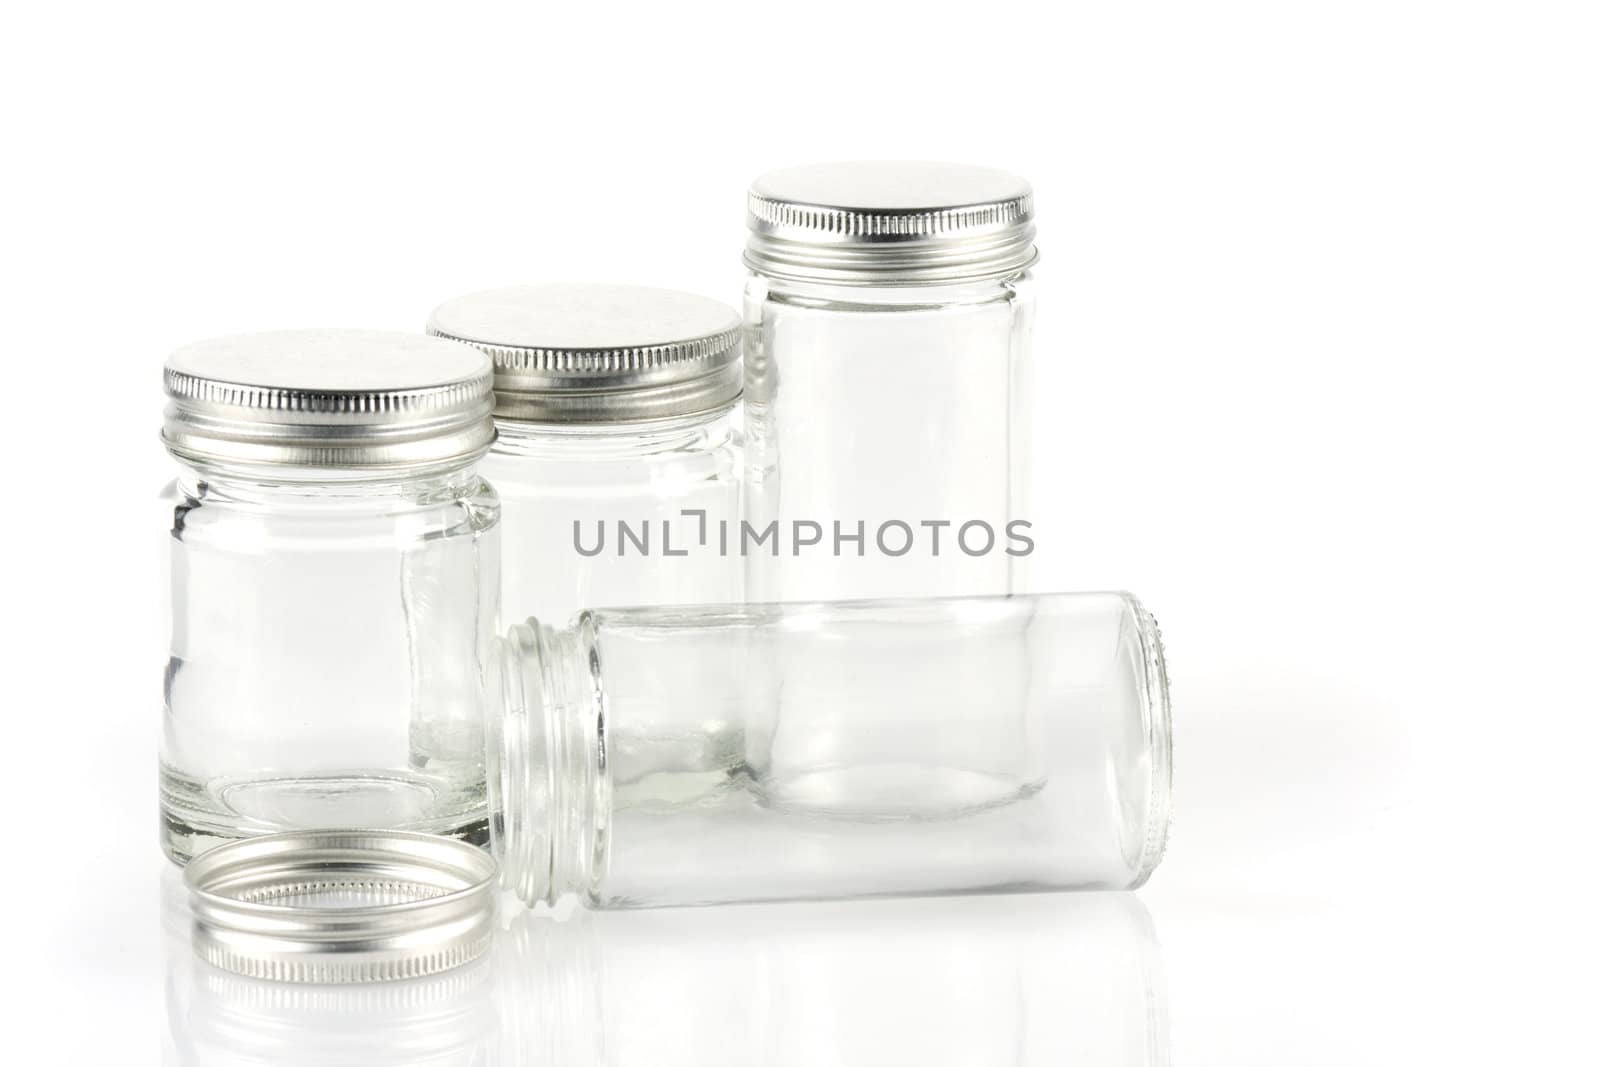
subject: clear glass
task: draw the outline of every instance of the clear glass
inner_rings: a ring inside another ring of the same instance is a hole
[[[484,668],[498,622],[498,504],[494,492],[473,470],[384,482],[356,481],[271,481],[218,471],[185,469],[167,489],[170,652],[165,673],[161,774],[162,845],[180,863],[225,840],[291,829],[350,826],[418,830],[482,841],[486,838],[482,713]]]
[[[1155,622],[1131,595],[1104,594],[585,611],[567,630],[529,623],[510,628],[491,669],[489,767],[492,840],[509,885],[529,904],[575,894],[592,906],[611,907],[999,890],[1131,888],[1146,880],[1164,848],[1170,781],[1170,745],[1163,655]]]
[[[481,467],[501,497],[504,544],[502,600],[508,618],[567,618],[586,607],[636,603],[673,604],[733,602],[743,598],[743,571],[738,557],[721,552],[722,531],[739,520],[741,445],[733,426],[732,405],[709,413],[648,422],[566,426],[498,420],[499,439]]]
[[[1034,304],[1032,275],[1026,272],[998,280],[901,288],[826,285],[750,277],[745,294],[747,520],[756,536],[776,521],[776,537],[746,554],[751,601],[997,594],[1018,591],[1033,535],[1027,510],[1030,351]]]

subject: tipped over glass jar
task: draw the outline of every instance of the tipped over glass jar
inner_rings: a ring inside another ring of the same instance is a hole
[[[568,895],[600,908],[790,899],[1017,890],[1134,888],[1149,876],[1165,849],[1170,788],[1169,710],[1162,644],[1154,619],[1131,595],[1109,593],[588,611],[561,630],[532,620],[512,627],[496,647],[489,681],[488,778],[491,836],[504,881],[526,904],[553,903]]]

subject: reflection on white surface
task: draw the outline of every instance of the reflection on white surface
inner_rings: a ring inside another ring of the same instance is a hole
[[[181,881],[170,871],[164,883],[168,953],[168,1063],[206,1067],[242,1064],[351,1065],[454,1064],[502,1067],[695,1064],[1064,1064],[1113,1067],[1167,1064],[1166,1015],[1159,954],[1147,912],[1134,894],[1074,894],[873,901],[576,914],[564,921],[525,911],[510,917],[488,958],[461,970],[415,982],[353,986],[291,986],[245,979],[210,968],[191,954]]]

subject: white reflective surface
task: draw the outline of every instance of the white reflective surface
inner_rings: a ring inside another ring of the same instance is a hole
[[[1166,999],[1159,947],[1147,912],[1134,894],[1087,894],[661,910],[625,913],[578,912],[563,920],[521,911],[500,932],[492,957],[447,975],[391,985],[297,987],[245,979],[208,967],[189,952],[181,885],[165,877],[167,1063],[204,1067],[258,1063],[571,1065],[690,1064],[1164,1064],[1168,1061]]]

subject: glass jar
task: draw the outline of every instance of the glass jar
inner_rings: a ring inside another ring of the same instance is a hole
[[[635,603],[674,604],[736,601],[744,595],[742,561],[727,547],[730,528],[737,538],[741,447],[732,422],[741,387],[738,312],[716,301],[686,293],[628,286],[544,285],[492,290],[451,300],[433,311],[428,332],[477,346],[494,359],[498,439],[483,467],[502,498],[504,535],[503,602],[510,617],[566,618],[585,607]]]
[[[984,168],[928,163],[842,163],[781,170],[758,179],[749,190],[745,320],[747,492],[750,523],[759,530],[775,523],[776,545],[748,555],[750,600],[995,594],[1013,591],[1035,542],[1025,500],[1029,470],[1029,353],[1034,301],[1030,266],[1035,260],[1032,192],[1022,179]]]
[[[575,895],[593,907],[613,907],[990,890],[1135,887],[1147,878],[1163,852],[1171,782],[1166,671],[1156,623],[1134,598],[1108,594],[584,611],[566,630],[529,622],[512,627],[498,647],[491,678],[488,750],[492,841],[507,885],[529,904]]]
[[[225,338],[182,348],[166,364],[164,443],[181,468],[167,491],[170,654],[166,669],[160,785],[163,848],[179,863],[224,840],[285,830],[344,826],[407,829],[484,840],[486,828],[482,717],[483,669],[498,619],[498,501],[474,468],[493,438],[490,361],[473,349],[438,339],[364,331],[296,331]]]

